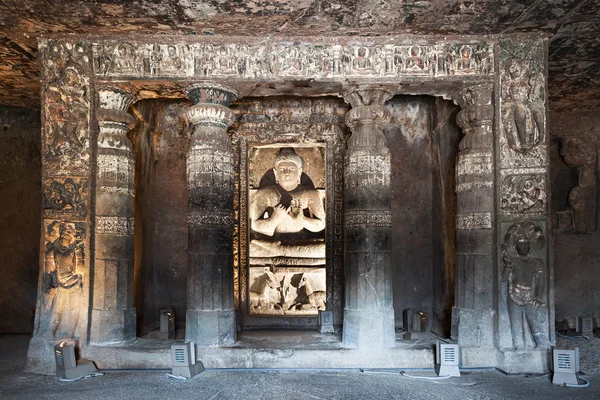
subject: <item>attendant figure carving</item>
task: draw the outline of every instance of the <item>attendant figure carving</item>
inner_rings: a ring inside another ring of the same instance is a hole
[[[80,270],[83,266],[84,260],[84,254],[81,234],[78,230],[75,223],[55,223],[49,225],[47,229],[47,240],[45,260],[44,293],[48,297],[45,302],[47,315],[42,328],[45,336],[56,338],[73,338],[79,319],[79,310],[81,305],[83,280]]]
[[[544,248],[545,240],[542,229],[532,222],[526,221],[513,224],[507,230],[502,247],[503,265],[502,281],[507,283],[508,291],[507,307],[510,321],[513,344],[516,349],[543,347],[549,346],[547,331],[542,324],[547,321],[545,295],[545,284],[546,276],[544,262],[535,255]]]

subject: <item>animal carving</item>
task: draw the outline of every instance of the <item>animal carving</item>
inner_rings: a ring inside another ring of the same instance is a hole
[[[255,279],[255,281],[251,287],[249,293],[249,300],[251,309],[258,310],[268,310],[273,308],[277,305],[279,307],[279,298],[277,294],[277,290],[279,286],[273,273],[268,267],[265,267],[264,273]]]
[[[307,309],[315,308],[318,310],[326,310],[326,291],[314,290],[311,282],[306,275],[302,274],[301,278],[298,284],[298,294],[295,302],[289,309],[295,308],[296,309]]]

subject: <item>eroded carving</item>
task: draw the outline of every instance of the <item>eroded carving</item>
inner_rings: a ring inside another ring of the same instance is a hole
[[[547,304],[545,288],[546,276],[544,261],[538,257],[545,247],[545,236],[542,228],[530,220],[512,224],[507,230],[502,243],[502,254],[503,266],[502,281],[507,282],[508,298],[507,305],[511,328],[513,346],[517,349],[543,347],[549,346],[548,332],[543,325],[547,320]]]
[[[89,66],[86,43],[72,43],[61,41],[48,41],[44,63],[47,85],[45,89],[44,100],[45,130],[44,134],[45,158],[45,167],[48,175],[85,175],[89,169],[89,114],[90,110],[89,89],[89,80],[87,73]]]
[[[492,219],[491,212],[474,212],[472,213],[458,213],[456,221],[456,228],[460,230],[481,229],[492,229]]]
[[[88,211],[86,203],[88,191],[88,178],[72,177],[65,178],[61,177],[44,179],[43,198],[43,210],[45,218],[55,218],[69,216],[73,218],[82,218],[86,216]]]
[[[543,214],[546,210],[546,182],[545,175],[541,174],[537,175],[510,175],[502,177],[501,196],[501,211],[505,214]]]
[[[83,272],[85,258],[84,243],[86,228],[85,223],[78,223],[54,221],[46,221],[45,226],[45,236],[46,242],[45,249],[43,287],[42,291],[44,308],[40,322],[40,335],[53,338],[70,338],[74,336],[79,321],[80,307],[82,302]]]
[[[597,149],[594,144],[579,138],[567,138],[562,140],[561,155],[567,165],[577,170],[577,185],[570,192],[568,198],[568,209],[557,212],[558,222],[556,228],[558,232],[569,233],[580,233],[595,232],[597,229],[597,216],[598,210],[596,169]]]
[[[316,315],[318,311],[326,309],[327,301],[325,287],[325,268],[302,268],[298,269],[286,267],[287,268],[263,267],[251,267],[249,277],[250,282],[249,289],[249,310],[251,314],[262,315]]]

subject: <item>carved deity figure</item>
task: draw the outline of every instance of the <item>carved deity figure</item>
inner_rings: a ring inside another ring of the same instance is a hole
[[[359,72],[366,73],[371,71],[372,67],[371,61],[366,55],[368,50],[364,47],[359,47],[357,51],[357,55],[354,59],[352,64],[354,71]]]
[[[44,292],[46,296],[45,304],[48,317],[45,322],[43,335],[54,338],[72,338],[78,325],[82,294],[83,279],[80,270],[84,262],[83,245],[75,223],[60,223],[56,222],[48,226],[45,262]]]
[[[549,345],[547,333],[541,323],[547,319],[545,297],[545,269],[544,262],[535,256],[545,245],[545,239],[542,229],[532,222],[526,221],[514,224],[508,228],[502,247],[502,251],[504,267],[502,275],[502,281],[507,282],[508,290],[507,308],[510,321],[513,345],[517,349],[528,348],[545,347]]]
[[[468,46],[463,46],[460,51],[461,56],[455,63],[455,70],[458,72],[470,72],[475,70],[477,66],[475,61],[472,58],[472,49]]]
[[[301,184],[304,162],[303,158],[297,154],[293,148],[284,147],[277,152],[273,171],[275,179],[275,184],[260,188],[255,194],[249,208],[249,217],[253,234],[253,238],[250,243],[250,257],[278,257],[325,258],[325,245],[322,232],[325,227],[325,213],[322,200],[318,191],[312,186]]]
[[[544,82],[536,73],[528,77],[526,64],[519,60],[511,59],[506,64],[506,80],[503,84],[501,96],[503,101],[502,114],[504,129],[509,146],[514,150],[520,152],[527,152],[542,141],[544,116],[545,111],[544,106],[545,99]]]
[[[127,44],[122,44],[118,46],[117,53],[118,53],[114,63],[114,67],[116,71],[123,73],[132,73],[136,72],[135,63],[135,53],[134,49],[131,45]]]
[[[410,55],[406,61],[406,69],[413,71],[422,71],[425,67],[424,61],[421,55],[421,48],[415,45],[410,48]]]
[[[169,72],[173,73],[182,70],[182,62],[179,56],[178,56],[176,47],[170,44],[167,48],[167,56],[162,59],[161,67],[161,71]]]

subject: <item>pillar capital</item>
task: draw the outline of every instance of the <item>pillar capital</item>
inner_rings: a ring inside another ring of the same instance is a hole
[[[211,127],[220,128],[226,130],[236,121],[236,115],[228,107],[238,96],[237,91],[222,85],[211,83],[199,83],[188,86],[185,90],[186,95],[193,104],[186,112],[185,115],[189,122],[195,127]]]
[[[120,88],[108,86],[102,86],[97,89],[98,99],[98,107],[96,111],[96,117],[98,121],[99,129],[98,143],[100,148],[111,148],[116,149],[131,150],[131,144],[127,136],[127,132],[135,126],[136,120],[126,112],[133,101],[135,96],[131,93]]]

